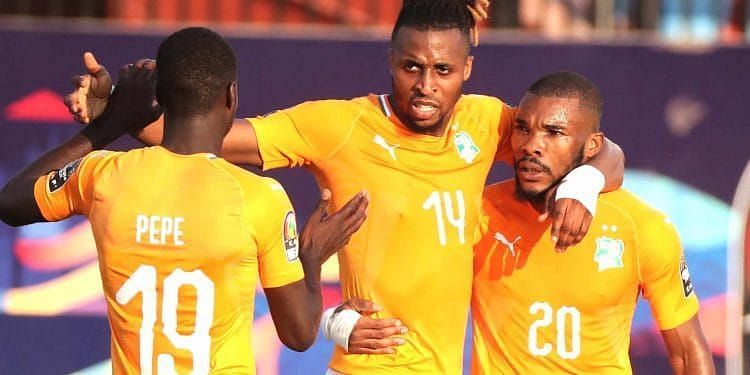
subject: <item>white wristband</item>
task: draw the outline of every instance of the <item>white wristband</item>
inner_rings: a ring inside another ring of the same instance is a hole
[[[331,339],[330,334],[330,321],[333,314],[337,307],[335,306],[329,308],[324,311],[321,317],[320,328],[325,338],[329,340]]]
[[[323,314],[321,321],[321,328],[323,331],[324,336],[343,348],[348,352],[348,344],[349,338],[354,327],[361,316],[358,312],[348,309],[342,310],[338,313],[334,313],[335,308],[328,308]]]
[[[605,184],[605,178],[601,171],[589,165],[583,165],[574,169],[564,177],[557,190],[555,200],[566,198],[573,199],[581,202],[588,211],[594,216],[596,211],[598,196]]]

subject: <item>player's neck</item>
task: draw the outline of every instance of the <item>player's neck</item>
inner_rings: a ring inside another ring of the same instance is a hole
[[[517,201],[521,202],[525,202],[539,214],[546,212],[546,194],[536,197],[530,197],[520,191],[520,187],[518,185],[516,180],[516,187],[514,192],[514,196]]]
[[[187,117],[169,116],[165,113],[164,120],[164,136],[161,146],[172,152],[185,155],[203,153],[210,153],[216,155],[220,155],[224,136],[220,131],[220,126],[212,124],[219,120],[213,118],[209,115],[203,116],[191,116]]]

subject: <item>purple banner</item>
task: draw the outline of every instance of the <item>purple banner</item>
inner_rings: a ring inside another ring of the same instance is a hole
[[[473,75],[464,91],[495,95],[515,105],[528,85],[541,75],[558,70],[572,70],[586,75],[599,85],[606,101],[602,129],[625,150],[628,170],[625,186],[671,216],[680,231],[702,305],[701,318],[719,369],[724,369],[724,358],[738,352],[727,344],[727,277],[727,234],[732,201],[736,195],[750,195],[750,191],[737,191],[740,178],[750,157],[750,116],[745,104],[750,80],[750,48],[728,48],[699,52],[681,53],[655,47],[590,45],[502,44],[476,47]],[[70,220],[62,223],[37,225],[20,229],[0,225],[0,344],[0,373],[67,373],[98,364],[109,357],[108,330],[98,285],[95,254],[85,220]],[[25,164],[78,130],[60,101],[69,88],[68,77],[82,69],[81,56],[84,51],[93,51],[114,75],[119,67],[141,57],[153,57],[163,35],[153,36],[0,31],[0,64],[4,71],[0,88],[0,181],[5,182]],[[240,115],[253,116],[313,99],[344,98],[390,91],[386,42],[230,38],[240,61]],[[323,373],[332,345],[322,339],[309,351],[301,355],[281,348],[275,337],[261,292],[256,307],[256,355],[260,374]],[[670,371],[658,332],[645,306],[639,306],[633,328],[632,353],[636,374],[658,374]],[[286,187],[303,223],[318,194],[313,178],[302,169],[270,172]],[[326,304],[333,304],[339,299],[335,273],[326,277]],[[488,179],[488,183],[510,176],[507,167],[496,167]],[[136,145],[132,140],[123,140],[115,146],[125,148]]]

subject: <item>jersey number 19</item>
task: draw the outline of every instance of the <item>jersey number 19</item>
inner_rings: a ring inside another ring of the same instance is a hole
[[[163,284],[162,313],[163,333],[176,348],[192,351],[193,362],[193,374],[208,374],[210,359],[210,346],[211,342],[209,331],[213,321],[214,301],[214,284],[201,270],[186,272],[178,268],[165,278]],[[153,330],[157,317],[157,295],[156,290],[157,276],[156,267],[148,265],[141,265],[120,288],[116,294],[116,299],[119,304],[125,305],[140,292],[142,296],[142,322],[140,330],[140,373],[146,375],[151,375],[153,371],[152,366],[154,334]],[[194,332],[190,335],[182,335],[177,332],[177,317],[178,289],[184,285],[189,285],[194,287],[196,291],[196,311]],[[175,374],[174,359],[170,354],[159,354],[157,360],[158,374]]]

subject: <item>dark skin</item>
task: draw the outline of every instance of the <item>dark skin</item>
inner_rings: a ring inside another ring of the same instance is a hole
[[[604,139],[603,133],[597,131],[600,119],[591,111],[571,111],[571,107],[579,106],[578,99],[558,98],[541,98],[528,93],[523,99],[517,112],[512,137],[512,144],[515,161],[516,181],[526,197],[542,215],[547,209],[547,195],[571,169],[596,156],[601,150]],[[561,233],[558,241],[577,243],[581,241],[588,230],[592,217],[588,214],[577,227]],[[586,138],[578,135],[575,131],[585,127],[589,127]],[[539,131],[532,132],[532,124],[538,125]],[[551,147],[547,151],[546,146],[552,144],[566,147]],[[583,160],[575,160],[581,156]],[[540,157],[544,152],[545,158]]]
[[[143,60],[121,69],[117,87],[101,117],[68,141],[39,158],[15,176],[0,193],[0,220],[15,226],[44,221],[33,195],[33,186],[38,177],[62,167],[68,162],[82,157],[94,149],[101,148],[121,135],[136,129],[137,125],[154,121],[161,113],[159,107],[153,104],[155,77],[155,62]],[[330,215],[326,214],[330,198],[330,191],[324,190],[320,201],[300,235],[300,251],[299,256],[305,275],[304,279],[284,286],[265,289],[270,309],[280,340],[291,349],[302,352],[312,345],[316,337],[322,311],[322,299],[320,285],[320,272],[322,263],[344,246],[365,220],[368,198],[366,193],[359,193],[337,212]],[[181,154],[212,153],[220,155],[223,138],[231,127],[237,105],[236,82],[231,82],[206,114],[188,115],[164,109],[165,129],[163,146],[172,152]]]
[[[403,27],[398,31],[389,54],[389,64],[393,81],[393,88],[390,98],[396,115],[404,125],[418,133],[439,136],[444,133],[456,103],[462,92],[463,83],[470,77],[474,58],[468,54],[469,48],[468,42],[458,29],[421,31],[410,27]],[[83,122],[90,120],[89,113],[95,114],[107,105],[107,98],[102,96],[111,88],[111,78],[89,52],[84,57],[84,64],[90,73],[74,77],[73,82],[77,90],[64,98],[66,105],[77,120]],[[552,217],[551,235],[560,250],[576,244],[575,239],[581,237],[582,222],[592,219],[590,213],[580,202],[570,199],[555,200],[551,193],[548,197],[550,210],[543,212],[540,220]],[[262,161],[252,124],[243,119],[236,119],[224,140],[221,154],[232,163],[262,166]],[[624,155],[618,145],[604,138],[601,152],[586,162],[601,171],[605,177],[604,191],[610,191],[621,187],[624,170]],[[138,132],[138,138],[148,145],[161,144],[163,134],[163,117]]]
[[[545,192],[553,187],[561,177],[584,161],[594,157],[601,149],[603,133],[599,132],[599,117],[593,110],[581,105],[579,98],[542,97],[527,92],[519,106],[512,138],[512,145],[516,163],[515,170],[517,186],[521,191],[518,198],[528,200],[538,212],[544,212],[546,203],[544,197]],[[667,349],[669,360],[675,374],[715,374],[709,347],[701,329],[697,314],[686,322],[672,329],[660,331]]]
[[[555,186],[561,177],[577,166],[601,152],[604,136],[598,129],[600,117],[591,110],[581,107],[578,98],[549,98],[527,93],[518,108],[512,139],[512,145],[516,162],[515,168],[517,185],[522,192],[518,197],[529,201],[538,212],[545,212],[547,203],[546,198],[547,192]],[[701,329],[697,315],[675,328],[661,331],[674,374],[715,374],[710,350]],[[358,311],[364,315],[361,320],[367,324],[355,328],[350,337],[350,353],[392,353],[392,349],[397,346],[398,326],[377,320],[373,321],[367,316],[375,311],[367,301],[358,300],[348,303],[347,307]]]
[[[405,126],[416,133],[439,136],[444,134],[456,103],[460,99],[463,83],[471,77],[473,56],[468,55],[468,44],[459,29],[426,32],[407,27],[400,30],[389,51],[389,65],[392,78],[392,106],[395,113]],[[467,45],[463,49],[456,46]]]
[[[456,103],[462,92],[463,83],[470,77],[474,59],[469,54],[468,41],[458,29],[422,31],[405,26],[399,30],[391,46],[389,62],[393,83],[390,99],[396,115],[405,126],[417,133],[438,136],[443,135]],[[551,218],[550,233],[560,252],[575,244],[575,240],[582,238],[591,220],[591,213],[578,201],[571,199],[554,200],[554,194],[548,194],[549,209],[539,215],[541,221]],[[83,92],[88,88],[97,92],[107,92],[99,86],[109,87],[108,75],[102,74],[100,65],[90,55],[86,64],[89,74],[73,78],[77,91],[66,97],[65,102],[76,119],[86,122],[89,112],[95,113],[95,109],[106,105],[106,98],[93,98]],[[234,163],[261,166],[262,161],[255,132],[251,124],[243,119],[237,119],[223,142],[222,153],[226,159]],[[602,142],[601,151],[587,162],[604,174],[606,181],[604,191],[610,191],[621,187],[624,170],[624,156],[620,147],[605,138]],[[144,129],[137,137],[146,144],[158,144],[162,141],[163,123],[160,119]],[[354,330],[375,328],[366,320],[361,320]],[[392,323],[388,328],[397,329]],[[92,110],[86,109],[93,104]]]

